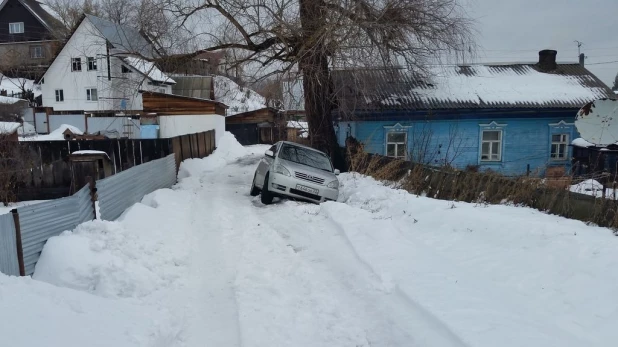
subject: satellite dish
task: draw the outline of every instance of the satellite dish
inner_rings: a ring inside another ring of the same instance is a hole
[[[583,139],[598,146],[605,146],[618,143],[618,100],[603,98],[591,102],[585,105],[578,111],[575,122],[575,126]]]

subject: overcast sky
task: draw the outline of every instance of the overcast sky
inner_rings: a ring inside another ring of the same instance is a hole
[[[477,41],[480,47],[476,62],[522,62],[537,61],[538,51],[544,49],[554,49],[558,51],[557,60],[561,62],[578,61],[576,40],[583,42],[582,52],[586,54],[586,67],[611,87],[618,70],[618,0],[467,0],[469,15],[475,19],[478,32]]]

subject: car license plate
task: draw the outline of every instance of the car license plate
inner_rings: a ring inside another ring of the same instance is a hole
[[[296,189],[304,192],[310,193],[316,195],[318,195],[319,191],[320,190],[316,189],[297,184],[296,187]]]

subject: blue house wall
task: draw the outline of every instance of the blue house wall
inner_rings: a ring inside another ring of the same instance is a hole
[[[339,144],[344,146],[346,137],[351,135],[364,144],[367,152],[386,155],[386,134],[391,131],[407,133],[407,159],[438,166],[448,164],[464,170],[468,165],[478,166],[480,170],[492,170],[507,175],[524,175],[530,170],[530,175],[544,175],[547,167],[557,166],[564,167],[567,173],[571,166],[572,148],[567,146],[568,154],[564,160],[551,159],[551,134],[566,134],[568,143],[579,136],[573,124],[577,110],[551,110],[509,109],[504,111],[499,110],[483,111],[454,111],[434,112],[429,116],[427,111],[408,112],[370,113],[360,114],[357,121],[340,122],[336,128]],[[481,135],[483,130],[502,130],[501,159],[498,161],[481,161]]]

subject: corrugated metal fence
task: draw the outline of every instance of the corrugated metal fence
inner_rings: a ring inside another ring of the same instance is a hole
[[[16,232],[14,224],[14,218],[12,214],[0,215],[0,272],[6,274],[16,276],[20,275],[16,244]]]
[[[127,208],[140,201],[146,195],[156,190],[170,187],[176,183],[177,161],[189,158],[199,158],[207,156],[214,150],[214,131],[201,134],[186,135],[178,141],[174,154],[130,168],[115,175],[96,182],[96,190],[93,184],[84,187],[72,196],[18,208],[13,213],[0,215],[0,272],[10,275],[32,275],[43,248],[48,239],[68,230],[72,230],[79,224],[95,219],[94,199],[98,198],[100,206],[100,219],[111,221],[117,219]]]
[[[118,218],[127,208],[140,201],[146,195],[158,189],[171,187],[176,181],[176,166],[174,153],[167,156],[167,157],[142,164],[97,182],[97,190],[101,219],[110,221]]]
[[[17,210],[19,217],[19,226],[21,235],[23,255],[23,264],[26,275],[31,275],[34,271],[35,266],[46,242],[51,237],[56,236],[67,230],[72,230],[78,225],[84,222],[94,219],[94,210],[91,198],[90,187],[86,186],[73,196],[49,201],[19,208]]]

